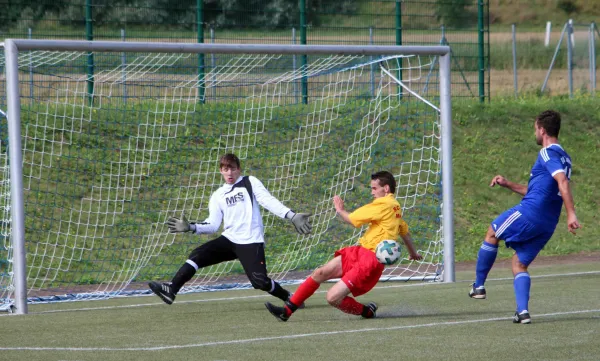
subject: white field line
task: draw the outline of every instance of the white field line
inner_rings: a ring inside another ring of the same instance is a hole
[[[89,352],[108,351],[112,352],[117,351],[154,351],[195,348],[215,346],[243,344],[261,342],[275,341],[287,339],[296,339],[310,337],[319,337],[343,334],[360,333],[369,332],[369,333],[432,327],[441,327],[463,325],[468,324],[510,320],[513,317],[500,317],[498,318],[492,318],[472,320],[440,322],[423,324],[396,326],[381,328],[367,328],[310,333],[294,334],[278,336],[255,338],[232,340],[180,345],[170,345],[151,347],[112,348],[102,347],[0,347],[0,351],[85,351]],[[583,310],[560,312],[541,314],[536,314],[535,318],[559,316],[589,313],[600,313],[600,309],[594,309],[590,310]]]
[[[152,306],[164,306],[164,302],[153,302],[149,303],[143,303],[127,305],[91,307],[57,310],[51,310],[35,312],[29,312],[28,315],[36,315],[43,314],[67,312],[90,311],[101,310],[134,308]],[[210,302],[234,301],[259,298],[272,298],[269,294],[264,293],[257,295],[253,295],[213,298],[182,301],[177,301],[176,304],[188,304]],[[441,286],[450,284],[438,282],[416,283],[402,283],[398,284],[394,281],[387,281],[391,283],[385,286],[381,285],[374,289],[381,289],[428,286]],[[577,272],[557,274],[553,274],[530,276],[535,279],[540,278],[565,277],[600,274],[600,271],[590,271],[588,272]],[[486,282],[511,280],[514,278],[490,278]],[[0,313],[0,317],[12,316],[16,316],[9,313]],[[472,281],[462,280],[454,283],[463,283]],[[325,289],[314,293],[327,293]],[[137,296],[138,297],[155,297],[153,295]],[[99,300],[97,301],[88,301],[90,302],[107,301],[105,300]],[[26,317],[27,315],[22,315]]]

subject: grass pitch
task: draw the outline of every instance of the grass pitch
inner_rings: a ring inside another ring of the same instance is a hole
[[[254,290],[180,295],[172,306],[167,306],[154,297],[123,298],[104,301],[67,303],[59,305],[32,305],[28,316],[0,316],[4,331],[0,346],[0,359],[6,360],[333,360],[403,359],[408,360],[516,360],[596,360],[600,345],[597,341],[600,334],[600,267],[598,262],[532,267],[532,299],[529,305],[533,321],[532,325],[516,325],[510,322],[514,307],[511,271],[505,267],[493,270],[487,283],[488,300],[470,300],[467,294],[473,270],[458,272],[456,284],[381,283],[359,301],[376,301],[380,306],[377,319],[367,320],[344,314],[326,304],[324,293],[332,284],[325,284],[307,303],[306,309],[298,311],[287,323],[279,322],[268,313],[262,303],[273,300],[272,296]]]

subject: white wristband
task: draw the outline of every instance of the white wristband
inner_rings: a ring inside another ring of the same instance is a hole
[[[295,212],[294,212],[291,210],[287,212],[285,216],[286,219],[291,219],[295,216]]]

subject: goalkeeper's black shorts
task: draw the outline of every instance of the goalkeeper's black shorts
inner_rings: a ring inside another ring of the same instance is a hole
[[[217,238],[201,245],[192,251],[188,258],[201,268],[237,259],[239,260],[245,272],[250,280],[257,279],[270,280],[267,276],[267,272],[264,249],[264,243],[238,244],[232,242],[226,237],[221,235]]]

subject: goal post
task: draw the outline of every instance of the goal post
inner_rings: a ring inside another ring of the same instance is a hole
[[[312,212],[313,234],[304,237],[293,233],[293,228],[267,211],[262,211],[266,236],[267,264],[272,278],[291,283],[332,257],[334,250],[357,242],[362,230],[340,225],[330,198],[338,193],[352,210],[372,199],[367,188],[370,172],[390,170],[398,183],[396,195],[419,249],[426,258],[421,262],[408,261],[406,251],[401,262],[385,269],[384,279],[454,281],[454,263],[450,48],[446,46],[386,46],[213,44],[8,39],[3,43],[5,76],[8,137],[0,137],[1,184],[10,184],[10,208],[0,215],[5,247],[0,256],[10,261],[0,267],[0,304],[13,304],[16,313],[27,313],[27,303],[107,298],[125,294],[145,293],[148,280],[169,280],[191,250],[212,237],[169,234],[164,223],[168,217],[184,214],[191,220],[202,221],[208,214],[208,198],[222,183],[217,167],[218,156],[228,151],[239,155],[244,173],[258,177],[275,197],[296,211]],[[234,261],[200,270],[183,291],[226,289],[248,286],[242,271]],[[199,69],[195,54],[211,54],[211,64]],[[87,55],[94,54],[94,74],[87,73]],[[308,62],[296,68],[295,56],[307,56]]]

